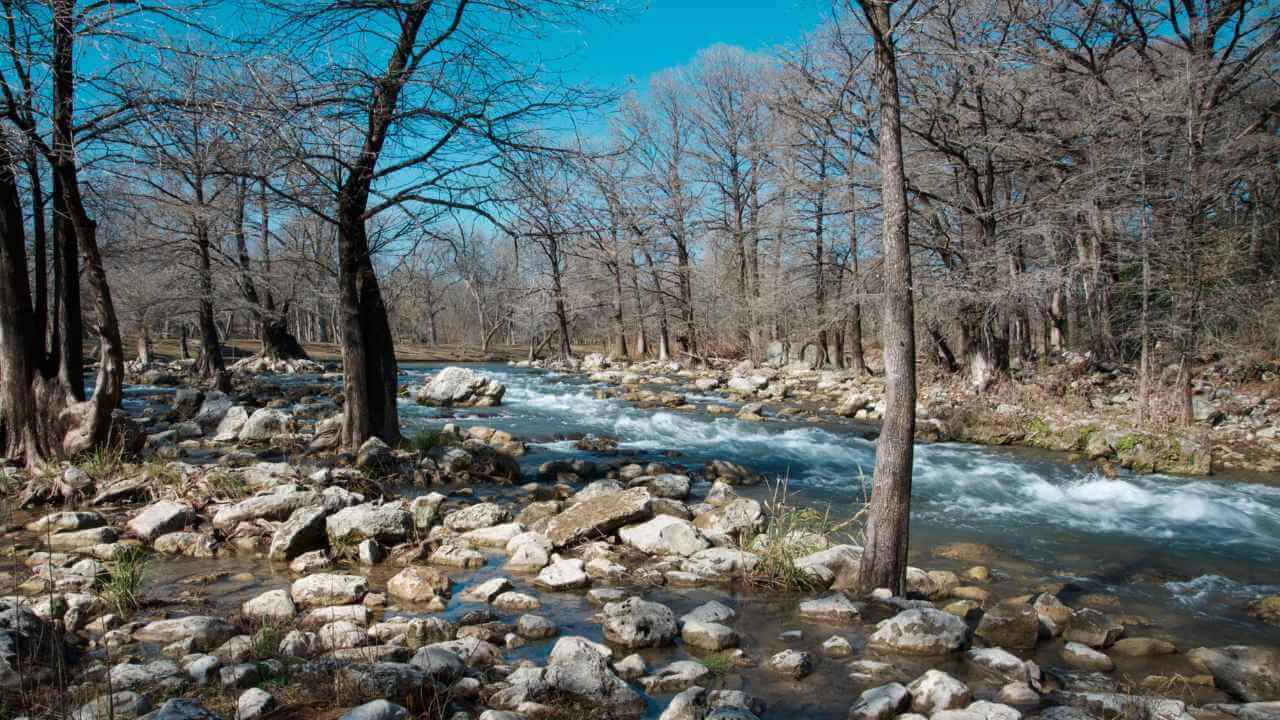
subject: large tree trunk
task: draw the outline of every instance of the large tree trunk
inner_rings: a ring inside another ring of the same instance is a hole
[[[354,451],[372,435],[393,446],[400,440],[397,400],[397,380],[398,370],[386,308],[372,263],[362,214],[365,202],[345,200],[340,207],[339,242],[339,299],[342,334],[342,352],[345,380],[343,446]]]
[[[197,219],[194,227],[199,263],[199,299],[197,316],[200,335],[200,352],[195,367],[197,374],[206,379],[213,378],[220,380],[226,369],[214,313],[213,300],[213,284],[208,229],[203,219]]]
[[[880,0],[859,0],[873,32],[880,103],[880,164],[884,231],[884,292],[882,340],[885,361],[886,407],[882,428],[877,444],[872,496],[867,523],[867,540],[861,562],[857,588],[865,595],[882,586],[901,596],[904,590],[908,547],[916,396],[914,323],[908,219],[895,48],[891,32],[890,3]]]

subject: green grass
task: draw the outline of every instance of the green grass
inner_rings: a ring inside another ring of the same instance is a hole
[[[205,476],[205,482],[213,498],[225,500],[238,500],[249,496],[250,492],[248,486],[240,475],[224,471],[216,471]]]
[[[760,559],[755,569],[744,578],[748,584],[759,589],[788,591],[792,590],[807,591],[823,589],[822,584],[808,572],[797,565],[797,560],[832,545],[845,541],[858,542],[853,532],[864,523],[869,498],[867,481],[860,471],[859,475],[864,494],[864,506],[846,520],[838,521],[832,517],[829,506],[823,510],[795,505],[792,501],[785,478],[775,485],[771,497],[765,504],[768,521],[764,532],[742,536],[742,548],[756,554]]]
[[[123,618],[129,618],[140,605],[142,598],[142,587],[146,580],[149,568],[149,560],[141,549],[132,547],[122,551],[121,555],[105,564],[109,574],[108,579],[103,582],[100,592],[104,600]]]
[[[1042,438],[1052,434],[1052,429],[1048,423],[1042,418],[1037,416],[1031,419],[1028,423],[1026,430],[1026,434],[1031,438]]]
[[[725,651],[711,653],[703,656],[695,656],[696,660],[701,663],[710,671],[713,676],[722,676],[728,673],[733,667],[730,658],[730,652]]]
[[[100,446],[82,453],[76,460],[75,465],[96,480],[101,480],[107,477],[117,469],[122,461],[123,451],[119,446]]]

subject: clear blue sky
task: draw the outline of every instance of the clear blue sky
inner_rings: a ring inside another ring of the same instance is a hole
[[[579,49],[571,64],[570,79],[600,85],[619,85],[632,75],[643,86],[653,72],[687,63],[703,48],[719,43],[737,45],[749,50],[759,50],[799,38],[819,25],[831,12],[831,0],[647,0],[635,0],[638,11],[606,20],[590,20],[564,40]]]

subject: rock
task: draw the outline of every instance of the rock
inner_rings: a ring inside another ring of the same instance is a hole
[[[212,438],[215,442],[226,443],[236,441],[249,419],[249,412],[245,407],[237,405],[230,408],[224,416],[217,424]]]
[[[1258,702],[1280,700],[1280,648],[1268,646],[1241,646],[1237,645],[1217,648],[1195,648],[1187,654],[1188,659],[1198,668],[1212,674],[1217,685],[1232,695],[1246,702]]]
[[[1154,638],[1136,637],[1138,638],[1124,638],[1117,641],[1109,648],[1112,654],[1133,657],[1147,657],[1174,654],[1177,650],[1173,643],[1167,641]]]
[[[1071,668],[1096,672],[1111,672],[1116,668],[1112,659],[1107,655],[1086,645],[1075,642],[1067,642],[1060,652],[1060,656],[1065,664]]]
[[[981,648],[969,650],[966,656],[967,661],[981,672],[1001,679],[1007,682],[1025,682],[1038,684],[1040,680],[1040,670],[1033,662],[1025,661],[1002,648]]]
[[[368,583],[365,577],[320,573],[298,579],[290,586],[290,594],[294,602],[301,607],[318,607],[322,606],[356,604],[363,600],[368,591]]]
[[[380,563],[386,558],[387,552],[385,547],[376,540],[371,539],[367,539],[360,542],[357,548],[357,562],[362,565],[371,567]]]
[[[445,517],[444,524],[448,529],[461,533],[489,527],[510,521],[510,514],[505,508],[494,503],[487,502],[474,505],[451,513]]]
[[[996,605],[985,612],[975,631],[975,636],[992,646],[1019,649],[1034,649],[1040,632],[1040,623],[1038,614],[1032,606],[1024,603],[1007,602]]]
[[[362,647],[368,643],[368,636],[367,631],[354,623],[340,620],[326,624],[319,629],[316,634],[316,642],[319,649],[329,651]]]
[[[167,660],[156,660],[145,664],[121,663],[111,667],[106,675],[111,687],[123,690],[148,689],[146,690],[159,689],[167,691],[180,691],[186,684],[186,676],[176,664]]]
[[[1123,626],[1115,622],[1102,612],[1089,608],[1085,608],[1074,612],[1062,636],[1067,640],[1094,648],[1104,648],[1109,646],[1119,639],[1123,632]]]
[[[522,637],[535,640],[553,637],[560,631],[555,623],[544,617],[538,615],[524,614],[519,617],[516,624],[516,632]]]
[[[155,539],[153,547],[157,553],[169,555],[177,555],[195,558],[214,558],[218,547],[218,542],[208,535],[196,532],[174,532],[165,534]]]
[[[383,699],[377,699],[353,708],[341,716],[338,720],[409,720],[410,714],[406,708]]]
[[[47,542],[50,549],[59,552],[75,551],[99,545],[114,543],[118,538],[116,533],[111,527],[99,527],[82,530],[59,532],[47,536]]]
[[[486,562],[484,554],[463,545],[444,544],[431,553],[428,560],[431,564],[461,569],[472,569],[482,567]]]
[[[446,574],[433,568],[421,566],[409,566],[390,579],[387,584],[387,591],[389,595],[401,601],[415,603],[426,603],[438,598],[448,598],[450,593],[451,581]]]
[[[470,587],[463,591],[457,596],[460,601],[472,602],[489,603],[500,594],[512,588],[510,581],[505,578],[499,577],[491,579]]]
[[[1060,601],[1055,595],[1048,593],[1042,593],[1033,601],[1032,606],[1037,613],[1042,633],[1047,636],[1054,637],[1061,635],[1072,616],[1072,610]]]
[[[842,594],[834,594],[823,598],[802,602],[799,608],[800,618],[834,624],[850,624],[860,621],[860,608]]]
[[[411,501],[409,510],[412,516],[415,527],[421,531],[429,530],[435,523],[438,518],[440,505],[447,499],[443,494],[433,492],[423,496],[416,497]]]
[[[838,403],[836,409],[836,414],[845,417],[853,418],[858,412],[871,405],[875,402],[875,398],[865,393],[852,391],[845,394]]]
[[[373,697],[394,698],[405,703],[408,708],[415,711],[423,711],[437,701],[437,692],[442,690],[458,676],[450,674],[442,677],[438,683],[427,670],[414,663],[382,662],[351,665],[340,669],[336,682],[353,692],[358,697]],[[460,672],[463,665],[455,657],[453,661]]]
[[[644,484],[656,498],[684,499],[688,496],[691,486],[691,480],[687,475],[663,473],[652,477]]]
[[[650,675],[640,679],[640,683],[649,694],[666,694],[681,691],[697,684],[710,675],[709,669],[701,663],[691,660],[674,661]]]
[[[420,388],[416,396],[417,404],[444,407],[464,406],[475,407],[490,407],[500,405],[506,389],[501,383],[466,368],[454,367],[447,367],[437,373],[424,385]]]
[[[698,552],[686,559],[681,565],[681,570],[707,580],[726,581],[741,578],[756,568],[761,560],[756,554],[730,548],[713,547]]]
[[[618,537],[626,544],[650,555],[677,555],[686,557],[711,546],[697,529],[690,522],[668,515],[658,515],[643,523],[621,528]]]
[[[706,622],[698,620],[685,620],[681,628],[681,637],[685,645],[702,649],[717,651],[735,647],[739,644],[739,639],[737,634],[731,627],[715,622]]]
[[[607,641],[629,648],[655,647],[670,644],[678,632],[674,613],[664,605],[633,597],[626,600],[605,605],[602,612],[603,633]]]
[[[848,711],[848,720],[888,720],[912,706],[912,697],[907,688],[898,683],[891,683],[866,690],[861,693],[858,701]]]
[[[193,418],[196,423],[207,431],[217,427],[223,420],[235,405],[234,399],[226,394],[216,390],[212,390],[206,393],[203,400]]]
[[[812,673],[816,666],[816,662],[811,654],[806,652],[789,649],[773,655],[768,662],[768,666],[775,674],[795,680],[801,679]]]
[[[853,655],[853,646],[846,638],[839,636],[832,636],[823,642],[822,649],[824,655],[834,658],[845,658]]]
[[[911,697],[911,709],[928,717],[938,712],[967,706],[972,701],[972,693],[967,685],[945,672],[931,669],[914,680],[907,688]]]
[[[189,616],[178,618],[154,621],[133,632],[134,639],[144,642],[164,643],[187,642],[196,650],[209,650],[217,647],[239,633],[239,628],[219,618],[208,616]]]
[[[977,701],[962,709],[944,711],[933,716],[929,720],[1021,720],[1021,713],[1006,705],[984,701]]]
[[[222,661],[215,655],[197,655],[185,663],[184,670],[197,684],[202,686],[207,685],[216,677],[222,665]]]
[[[963,620],[945,612],[930,608],[914,608],[902,612],[878,625],[877,629],[868,639],[868,646],[880,652],[916,655],[938,655],[963,649],[968,640],[968,629]]]
[[[423,671],[430,680],[442,686],[449,686],[466,673],[466,665],[457,654],[439,647],[428,646],[420,649],[416,652],[410,661],[411,665]]]
[[[1280,625],[1280,595],[1276,595],[1261,598],[1250,603],[1248,607],[1249,614],[1257,619],[1270,624]]]
[[[132,533],[145,541],[151,541],[163,534],[179,531],[195,523],[197,518],[191,505],[169,501],[160,501],[147,506],[126,525]]]
[[[271,624],[285,624],[290,622],[297,616],[297,608],[287,590],[279,589],[266,592],[244,602],[241,607],[241,614],[248,619]]]
[[[1041,696],[1036,690],[1024,683],[1009,683],[1002,686],[997,698],[998,702],[1006,705],[1023,706],[1038,706],[1041,702]]]
[[[256,720],[273,711],[277,706],[275,698],[268,692],[259,688],[251,688],[244,691],[237,700],[237,720]]]
[[[38,520],[28,523],[24,528],[30,532],[41,534],[82,530],[102,527],[107,520],[98,512],[62,511],[43,516]]]
[[[763,507],[758,501],[748,498],[737,498],[724,505],[697,516],[693,522],[696,527],[708,533],[738,534],[744,532],[753,532],[764,528],[765,518]]]
[[[539,587],[554,591],[560,591],[583,588],[590,584],[590,579],[585,572],[583,560],[578,559],[559,559],[543,569],[534,580],[534,584]]]
[[[266,492],[255,495],[233,505],[221,507],[214,515],[212,523],[215,528],[228,532],[232,531],[242,522],[260,519],[284,520],[299,508],[324,508],[331,512],[358,503],[358,496],[340,487],[328,487],[321,491],[306,490],[294,484],[284,484],[272,488]]]
[[[356,459],[356,466],[362,468],[384,468],[394,463],[394,456],[390,447],[380,438],[373,436],[366,440],[358,449]]]
[[[543,532],[555,548],[562,548],[581,541],[604,537],[621,527],[647,519],[651,514],[650,506],[652,497],[647,490],[637,488],[597,496],[572,506],[550,520]]]
[[[71,715],[71,720],[132,720],[151,711],[153,705],[143,696],[133,691],[126,690],[99,696],[84,704]]]
[[[325,548],[325,517],[330,512],[322,507],[299,507],[275,531],[271,539],[271,548],[266,554],[271,560],[282,561],[289,561],[305,552]]]
[[[303,575],[309,574],[333,567],[333,562],[324,550],[316,550],[303,553],[290,562],[289,566],[291,571],[298,574]]]
[[[462,540],[473,546],[487,548],[504,549],[510,541],[524,532],[523,526],[518,523],[511,522],[469,531],[462,535]]]
[[[603,654],[597,645],[581,637],[565,637],[558,640],[551,652],[545,675],[547,684],[554,689],[597,707],[606,708],[623,715],[641,715],[646,707],[643,698],[609,669],[607,657]]]
[[[279,410],[270,408],[260,408],[247,418],[237,437],[243,441],[267,441],[287,431],[292,421],[292,417],[288,414]],[[219,430],[219,436],[223,433],[220,425]]]
[[[395,545],[404,541],[413,529],[413,520],[411,515],[397,504],[393,503],[381,504],[370,503],[344,508],[327,517],[325,521],[326,533],[332,546],[343,542],[354,544],[366,539],[372,539],[387,545]]]
[[[157,709],[141,717],[141,720],[222,720],[217,715],[207,709],[198,700],[175,698],[166,701]]]

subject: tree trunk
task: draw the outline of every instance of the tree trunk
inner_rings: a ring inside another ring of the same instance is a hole
[[[197,317],[200,334],[200,352],[195,365],[196,374],[204,378],[219,378],[226,368],[213,309],[213,286],[208,229],[203,219],[196,219],[194,231],[199,259],[199,288],[200,292]]]
[[[615,260],[608,265],[613,281],[613,324],[614,330],[613,355],[617,358],[625,358],[629,356],[627,344],[624,311],[624,291],[623,287],[621,261],[615,256]],[[615,248],[617,241],[615,236]]]
[[[152,341],[149,328],[147,324],[144,322],[140,324],[136,345],[137,362],[147,366],[153,362],[152,351]]]
[[[897,595],[903,595],[908,552],[916,392],[914,323],[908,217],[902,145],[899,97],[894,43],[888,2],[877,0],[859,0],[873,32],[876,58],[876,76],[880,99],[880,164],[884,231],[884,278],[882,340],[885,363],[885,387],[886,409],[877,445],[873,489],[867,524],[867,540],[860,566],[858,589],[863,595],[883,586]]]

